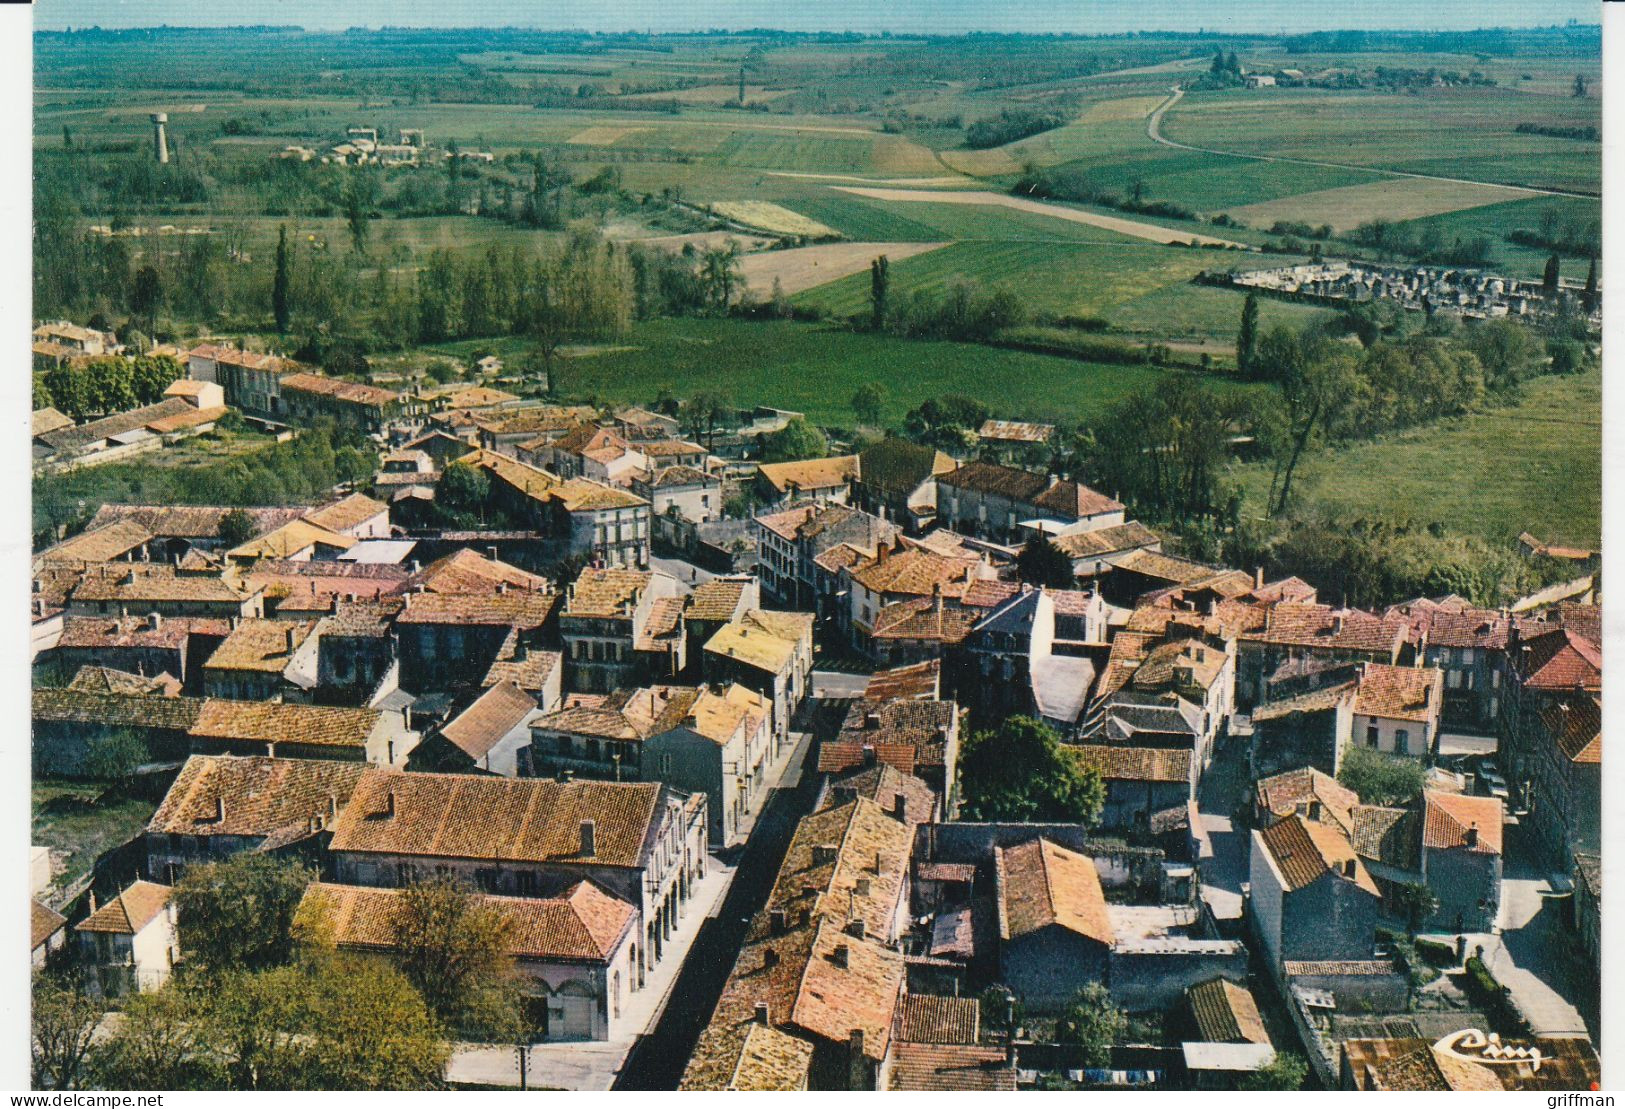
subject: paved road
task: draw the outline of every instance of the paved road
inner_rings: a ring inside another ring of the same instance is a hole
[[[650,556],[650,567],[672,576],[683,588],[684,592],[699,584],[712,580],[716,575],[687,561],[675,558]]]
[[[1289,163],[1364,172],[1379,176],[1419,179],[1487,187],[1525,194],[1597,199],[1593,196],[1583,193],[1425,174],[1373,167],[1289,157],[1257,154],[1197,146],[1171,140],[1161,134],[1162,117],[1184,96],[1184,89],[1174,85],[1170,91],[1170,96],[1150,114],[1147,125],[1147,136],[1154,142],[1176,149],[1269,162]]]
[[[1239,921],[1242,915],[1242,886],[1248,879],[1249,829],[1234,823],[1233,814],[1248,797],[1246,766],[1248,739],[1243,736],[1232,736],[1221,745],[1212,763],[1203,774],[1199,794],[1199,819],[1212,847],[1212,854],[1199,861],[1203,898],[1219,921]]]
[[[811,677],[811,692],[814,697],[833,699],[850,699],[862,696],[871,676],[867,674],[856,674],[830,670],[813,670]]]
[[[751,918],[765,903],[798,820],[809,811],[816,797],[817,775],[796,773],[812,747],[810,737],[804,739],[783,779],[785,784],[772,792],[741,855],[734,878],[717,916],[702,925],[655,1029],[635,1043],[614,1084],[616,1090],[675,1090],[698,1037],[708,1021],[745,936]]]

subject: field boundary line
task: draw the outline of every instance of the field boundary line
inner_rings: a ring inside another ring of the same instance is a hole
[[[1173,86],[1169,96],[1149,115],[1146,134],[1152,141],[1174,149],[1274,163],[1287,163],[1368,173],[1380,176],[1416,179],[1477,186],[1538,195],[1594,200],[1599,198],[1593,194],[1531,186],[1510,184],[1419,173],[1398,170],[1284,156],[1256,154],[1198,146],[1172,140],[1161,133],[1162,118],[1184,95],[1183,87]]]

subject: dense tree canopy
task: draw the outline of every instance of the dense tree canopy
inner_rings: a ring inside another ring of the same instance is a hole
[[[1031,717],[1015,716],[1006,719],[996,730],[974,732],[965,743],[960,762],[960,779],[966,817],[975,820],[1034,821],[1064,821],[1093,825],[1099,820],[1106,793],[1097,770],[1078,761],[1063,745],[1054,729]]]

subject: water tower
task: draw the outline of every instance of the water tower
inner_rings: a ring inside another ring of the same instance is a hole
[[[154,147],[156,159],[160,164],[167,164],[169,160],[169,153],[166,138],[167,113],[160,112],[151,114],[154,134]]]

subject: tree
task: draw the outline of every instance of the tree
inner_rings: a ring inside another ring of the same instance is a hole
[[[122,783],[133,777],[137,769],[149,760],[150,754],[147,744],[140,734],[132,730],[120,728],[91,738],[88,742],[84,766],[87,773],[95,778]]]
[[[1351,747],[1345,755],[1337,776],[1340,783],[1357,794],[1365,804],[1387,807],[1403,806],[1419,796],[1425,785],[1425,771],[1418,760],[1390,756],[1369,748]]]
[[[276,331],[280,334],[285,334],[288,330],[290,318],[290,306],[289,293],[290,283],[289,260],[285,225],[280,225],[275,256],[272,290],[272,307]]]
[[[1585,372],[1594,366],[1595,360],[1590,346],[1586,343],[1571,339],[1550,339],[1547,344],[1547,354],[1550,359],[1550,372],[1556,375],[1564,375]]]
[[[1291,1052],[1279,1052],[1269,1064],[1247,1076],[1241,1083],[1242,1090],[1275,1091],[1293,1091],[1301,1089],[1308,1076],[1308,1064],[1301,1055]]]
[[[1097,769],[1078,760],[1051,727],[1028,716],[1010,716],[995,730],[974,732],[965,744],[960,762],[960,779],[968,820],[1067,821],[1091,826],[1099,820],[1106,792]]]
[[[733,408],[726,397],[718,391],[709,390],[696,393],[682,407],[682,421],[696,438],[703,437],[708,451],[712,445],[716,428]]]
[[[51,974],[35,972],[31,993],[31,1066],[32,1086],[36,1089],[73,1089],[78,1085],[91,1047],[92,1036],[102,1016],[102,1011],[74,981],[61,979]]]
[[[1588,96],[1589,88],[1587,78],[1582,74],[1577,74],[1574,79],[1572,94],[1573,98],[1584,98]]]
[[[1257,294],[1249,292],[1245,299],[1237,335],[1236,353],[1237,371],[1243,377],[1252,377],[1257,356],[1259,311]]]
[[[1466,346],[1477,358],[1482,369],[1486,387],[1495,392],[1508,392],[1533,374],[1542,357],[1542,347],[1528,329],[1510,320],[1498,319],[1485,322],[1473,328],[1467,338]]]
[[[871,261],[871,327],[875,330],[881,330],[885,327],[888,316],[888,305],[890,281],[889,272],[889,257],[882,255]]]
[[[879,426],[887,396],[886,391],[882,385],[874,381],[868,381],[859,387],[851,399],[850,405],[855,415],[861,424],[872,427]]]
[[[165,293],[160,275],[155,267],[149,265],[142,267],[137,271],[130,296],[131,309],[136,314],[146,319],[149,332],[155,331],[157,315],[164,303]]]
[[[1282,513],[1290,502],[1292,484],[1299,461],[1312,439],[1328,427],[1337,424],[1359,391],[1359,372],[1352,353],[1342,344],[1311,336],[1294,337],[1286,328],[1276,328],[1266,338],[1265,351],[1260,360],[1270,364],[1281,386],[1279,427],[1285,441],[1272,445],[1276,468],[1272,476],[1269,511],[1272,516]]]
[[[502,910],[466,891],[447,877],[407,887],[402,893],[393,933],[402,972],[421,994],[428,1007],[446,1026],[490,1040],[508,1041],[521,1032],[519,1000],[511,953],[512,923]]]
[[[1072,559],[1047,536],[1039,535],[1028,541],[1019,553],[1016,564],[1017,574],[1022,582],[1059,589],[1071,589],[1076,584]]]
[[[1594,254],[1590,259],[1588,271],[1584,289],[1584,304],[1587,310],[1595,310],[1598,303],[1598,259]]]
[[[352,172],[348,177],[343,195],[343,202],[347,227],[351,238],[353,248],[356,253],[364,255],[366,251],[369,228],[368,206],[370,198],[362,183],[364,179],[370,183],[371,177],[364,178],[360,172]]]
[[[823,457],[828,454],[828,442],[823,432],[799,416],[787,422],[784,427],[766,436],[763,447],[763,460],[769,462],[793,461]]]
[[[1055,1035],[1056,1042],[1079,1045],[1083,1048],[1082,1060],[1084,1067],[1104,1067],[1110,1063],[1111,1047],[1124,1036],[1128,1026],[1127,1016],[1112,1003],[1109,991],[1101,983],[1091,982],[1078,992],[1068,1004],[1056,1022]]]
[[[449,511],[467,514],[476,518],[486,504],[490,490],[490,480],[486,471],[459,460],[447,466],[436,488],[436,505]]]
[[[1543,288],[1550,292],[1554,292],[1558,290],[1560,283],[1560,259],[1558,254],[1553,253],[1548,258],[1545,264],[1542,282]]]
[[[1148,192],[1148,186],[1144,179],[1140,178],[1136,178],[1132,183],[1130,187],[1130,197],[1134,205],[1138,206],[1144,203],[1145,198]]]
[[[1439,910],[1439,899],[1425,883],[1405,882],[1398,885],[1393,892],[1394,903],[1405,920],[1408,932],[1412,937]]]
[[[123,1019],[93,1051],[89,1066],[101,1089],[217,1089],[226,1082],[205,1039],[197,1003],[182,987],[170,986],[157,991],[132,994],[123,1002]]]
[[[173,899],[176,908],[178,941],[188,971],[256,970],[284,965],[292,956],[292,922],[302,896],[313,875],[306,867],[277,857],[245,853],[222,861],[190,868],[175,887]]]
[[[219,537],[224,547],[229,550],[248,542],[258,533],[258,528],[252,516],[242,508],[234,508],[222,515],[218,530]]]
[[[714,314],[725,314],[733,300],[735,290],[742,280],[739,244],[735,239],[729,239],[725,244],[705,250],[701,256],[699,276],[709,305]]]

